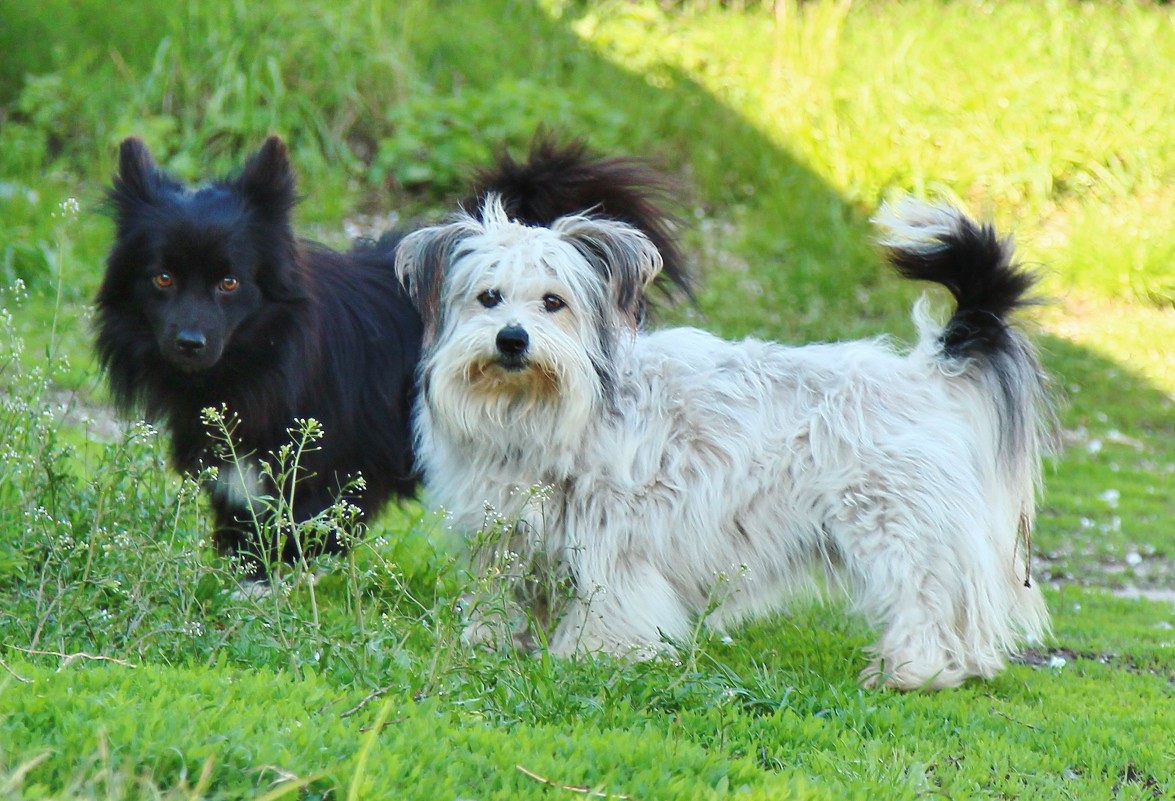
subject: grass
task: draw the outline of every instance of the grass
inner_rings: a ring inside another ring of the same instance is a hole
[[[420,798],[924,798],[1155,799],[1175,794],[1175,607],[1125,596],[1169,592],[1175,577],[1175,231],[1175,137],[1167,76],[1175,58],[1175,21],[1169,6],[1140,3],[779,3],[779,14],[702,2],[672,6],[585,0],[422,2],[270,3],[264,16],[237,4],[141,2],[129,18],[99,0],[0,11],[0,157],[0,386],[0,797],[25,799]],[[652,155],[686,182],[684,240],[705,272],[698,308],[666,311],[667,320],[797,342],[889,332],[909,337],[908,308],[916,292],[881,269],[866,220],[881,199],[907,190],[948,195],[1015,232],[1025,258],[1043,267],[1053,304],[1039,314],[1041,351],[1065,398],[1066,452],[1050,467],[1036,544],[1037,570],[1055,617],[1054,639],[994,680],[935,695],[865,692],[854,683],[872,634],[832,602],[799,602],[787,615],[740,630],[730,644],[706,636],[679,662],[637,664],[470,651],[459,644],[456,602],[467,586],[451,531],[413,504],[387,512],[352,556],[289,572],[271,596],[249,598],[204,543],[208,511],[193,482],[170,475],[156,431],[110,425],[89,344],[89,307],[111,231],[99,208],[119,137],[138,132],[175,172],[192,178],[231,167],[271,129],[288,138],[302,182],[301,229],[341,245],[345,221],[430,218],[447,208],[467,172],[503,142],[519,148],[540,122],[589,138],[598,149]]]

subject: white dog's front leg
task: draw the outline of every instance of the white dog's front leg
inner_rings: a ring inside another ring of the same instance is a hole
[[[462,642],[468,645],[486,646],[492,649],[503,649],[515,644],[520,629],[525,627],[519,622],[525,620],[523,612],[516,604],[498,597],[468,595],[462,598],[462,610],[465,621],[461,636]]]
[[[508,548],[487,549],[478,555],[476,567],[478,577],[476,585],[462,595],[460,603],[461,613],[465,623],[461,640],[468,645],[481,645],[497,649],[516,647],[529,647],[528,619],[523,605],[528,571],[528,567],[515,551]]]
[[[674,644],[687,642],[691,634],[690,613],[675,589],[661,572],[647,561],[624,559],[609,572],[596,576],[577,576],[576,595],[565,611],[550,641],[550,651],[557,655],[569,655],[573,653],[602,653],[646,659],[674,650]]]

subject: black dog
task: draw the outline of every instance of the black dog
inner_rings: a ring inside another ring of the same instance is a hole
[[[214,541],[221,552],[242,557],[255,578],[264,577],[270,562],[345,550],[338,528],[329,524],[313,542],[302,542],[275,527],[260,499],[285,497],[295,522],[310,521],[343,497],[370,516],[392,498],[411,495],[417,486],[409,421],[422,324],[393,272],[397,232],[343,254],[295,237],[290,223],[296,185],[283,142],[271,136],[238,175],[193,189],[160,171],[142,141],[132,138],[121,143],[119,172],[109,193],[117,234],[97,298],[96,347],[116,404],[124,412],[140,411],[165,425],[175,468],[190,473],[215,465],[219,476],[209,487],[215,522]],[[581,144],[559,146],[545,140],[522,165],[503,155],[497,164],[479,174],[474,193],[500,191],[527,222],[544,225],[569,210],[597,207],[647,231],[664,249],[667,279],[688,291],[687,273],[670,233],[671,217],[656,204],[669,188],[663,179],[635,159],[593,159]],[[292,441],[290,430],[298,417],[318,420],[325,436],[302,456],[296,484],[274,485],[276,453]],[[201,414],[205,407],[228,409],[238,462],[226,461]]]
[[[210,489],[219,550],[247,557],[258,577],[272,559],[296,560],[302,547],[309,553],[342,551],[337,528],[329,528],[318,543],[275,534],[262,544],[255,533],[265,506],[256,500],[279,492],[262,464],[274,468],[275,453],[290,441],[295,418],[314,418],[321,424],[325,437],[301,457],[296,491],[284,488],[296,522],[308,521],[344,496],[367,514],[376,511],[392,496],[413,494],[416,484],[408,419],[421,334],[420,321],[392,275],[395,235],[343,255],[295,238],[290,221],[296,187],[284,144],[274,136],[249,160],[239,176],[193,190],[158,170],[143,142],[130,138],[121,145],[119,171],[110,194],[118,231],[97,300],[97,348],[117,405],[124,410],[140,408],[151,418],[161,420],[170,436],[172,461],[178,469],[194,473],[207,464],[219,467],[219,477]],[[247,455],[238,466],[222,460],[201,417],[202,408],[224,406],[235,417],[233,436],[238,453]],[[351,483],[360,474],[367,485],[359,493]]]

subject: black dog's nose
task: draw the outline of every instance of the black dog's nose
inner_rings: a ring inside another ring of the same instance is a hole
[[[506,356],[513,357],[518,357],[524,354],[529,344],[529,337],[525,329],[517,325],[511,325],[503,328],[498,332],[496,339],[496,345],[499,352]]]
[[[176,336],[175,344],[180,351],[189,354],[195,354],[202,350],[206,344],[206,339],[203,333],[199,331],[185,330],[181,330]]]

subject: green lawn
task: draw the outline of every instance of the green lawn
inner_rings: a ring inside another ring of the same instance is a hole
[[[0,444],[0,798],[171,799],[905,798],[1161,799],[1175,796],[1175,229],[1175,10],[1151,3],[807,2],[772,10],[700,0],[679,4],[589,0],[353,0],[240,4],[44,0],[0,8]],[[437,218],[460,192],[466,175],[503,143],[521,149],[539,124],[589,139],[600,152],[650,155],[685,183],[682,236],[702,278],[698,307],[664,310],[662,320],[797,343],[883,333],[909,338],[908,310],[918,291],[887,273],[871,243],[868,219],[882,199],[909,192],[952,198],[1016,235],[1024,259],[1043,268],[1052,304],[1036,315],[1043,358],[1064,398],[1065,453],[1047,466],[1035,568],[1054,615],[1054,638],[994,680],[932,695],[863,691],[854,682],[873,634],[831,601],[800,600],[785,616],[738,631],[730,644],[705,636],[680,662],[556,661],[540,656],[475,652],[460,645],[456,601],[467,585],[452,531],[414,504],[388,511],[355,554],[292,575],[270,596],[247,597],[204,541],[209,518],[199,491],[169,473],[156,431],[113,426],[89,344],[90,307],[112,231],[100,208],[120,137],[141,134],[170,169],[192,179],[232,167],[270,131],[287,138],[301,179],[300,230],[337,246],[350,226]]]

